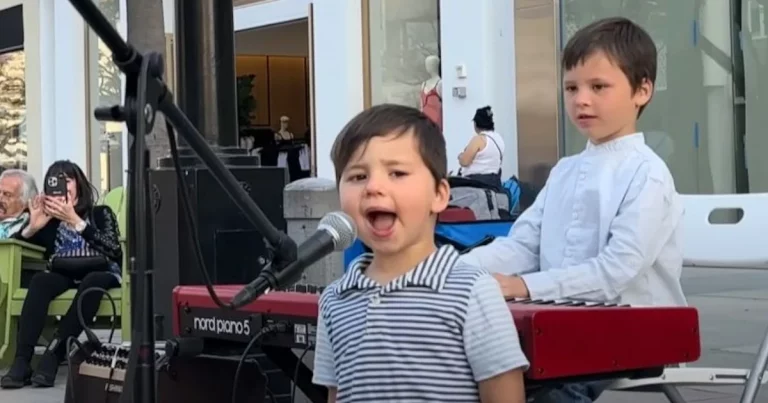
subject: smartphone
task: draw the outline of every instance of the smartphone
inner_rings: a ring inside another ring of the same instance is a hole
[[[44,193],[49,196],[60,196],[67,197],[67,177],[62,173],[58,173],[60,174],[50,176],[46,178],[45,182]]]

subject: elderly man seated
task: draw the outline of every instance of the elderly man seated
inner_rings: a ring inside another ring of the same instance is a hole
[[[16,169],[9,169],[4,171],[0,175],[0,239],[5,239],[11,237],[25,226],[29,218],[28,207],[29,203],[38,193],[37,187],[34,179],[30,174],[25,171]]]

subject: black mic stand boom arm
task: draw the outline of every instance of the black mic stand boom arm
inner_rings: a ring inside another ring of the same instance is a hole
[[[156,398],[155,353],[152,250],[153,246],[153,226],[148,178],[149,160],[145,137],[152,131],[157,111],[162,112],[210,171],[212,175],[254,226],[258,229],[274,251],[274,264],[287,264],[296,260],[297,248],[293,240],[276,229],[240,185],[234,176],[217,157],[204,138],[184,114],[173,102],[171,93],[162,79],[164,68],[162,56],[155,52],[141,54],[124,40],[91,0],[69,0],[88,25],[111,51],[114,62],[127,78],[124,105],[95,109],[96,119],[125,122],[133,140],[130,150],[129,165],[127,249],[129,272],[132,278],[132,340],[126,384],[132,384],[131,390],[125,395],[132,395],[131,402],[154,403]]]

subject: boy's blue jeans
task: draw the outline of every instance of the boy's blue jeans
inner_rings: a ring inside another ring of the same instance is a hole
[[[591,403],[597,400],[601,393],[610,385],[611,381],[599,381],[597,382],[565,384],[546,389],[533,395],[532,403]]]

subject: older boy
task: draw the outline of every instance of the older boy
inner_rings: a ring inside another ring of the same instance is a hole
[[[541,299],[579,299],[637,305],[686,305],[680,282],[682,262],[680,221],[684,210],[667,166],[645,143],[643,134],[637,130],[637,120],[652,98],[656,73],[656,48],[650,36],[639,26],[624,18],[609,18],[592,23],[576,33],[567,44],[562,55],[564,98],[569,118],[588,139],[586,149],[579,154],[561,159],[552,170],[545,186],[532,205],[519,217],[509,235],[471,252],[463,258],[496,274],[505,296]],[[553,402],[588,402],[599,396],[599,390],[586,385],[568,385]]]

